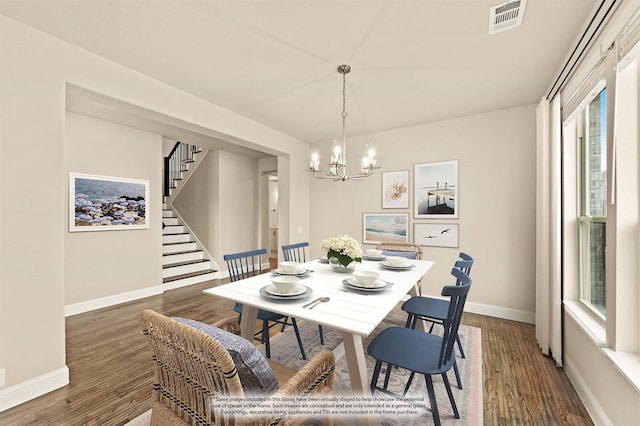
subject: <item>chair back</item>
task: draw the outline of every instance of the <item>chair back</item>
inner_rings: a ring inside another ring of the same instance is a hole
[[[306,249],[309,245],[309,242],[301,242],[297,243],[288,245],[282,245],[283,256],[285,261],[294,261],[303,263],[306,262]]]
[[[470,266],[469,266],[467,271],[466,272],[467,275],[470,275],[471,270],[471,266],[472,268],[474,262],[474,258],[468,254],[464,252],[460,252],[458,257],[465,261],[470,262]]]
[[[262,256],[267,254],[266,248],[224,255],[223,258],[226,263],[229,274],[230,280],[232,282],[262,274]]]
[[[242,385],[233,360],[230,354],[218,340],[197,329],[150,310],[145,310],[140,313],[140,322],[152,354],[153,370],[154,374],[152,392],[152,417],[161,417],[153,420],[172,419],[176,417],[187,424],[214,424],[209,419],[218,419],[215,424],[230,424],[233,420],[233,414],[227,410],[223,410],[215,406],[215,396],[244,398],[244,394]]]
[[[472,281],[464,272],[454,267],[450,273],[461,283],[460,285],[448,286],[443,287],[441,295],[446,296],[450,298],[447,316],[443,324],[444,328],[443,337],[439,361],[439,367],[445,364],[453,361],[455,356],[454,351],[454,347],[466,300]]]
[[[460,270],[466,274],[467,276],[471,276],[470,275],[471,268],[473,264],[473,261],[457,260],[454,265],[455,268]],[[456,280],[456,285],[460,285],[461,284],[460,280]]]
[[[417,244],[413,243],[400,243],[386,242],[382,242],[377,244],[376,249],[383,250],[383,255],[402,255],[402,253],[410,253],[413,255],[410,257],[421,261],[423,252],[421,246]]]

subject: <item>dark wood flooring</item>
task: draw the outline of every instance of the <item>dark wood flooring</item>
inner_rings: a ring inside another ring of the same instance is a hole
[[[143,309],[151,309],[169,316],[182,316],[208,323],[233,315],[232,302],[204,295],[201,290],[217,285],[215,280],[206,283],[169,291],[163,294],[108,308],[69,317],[66,321],[66,351],[71,383],[65,387],[0,413],[0,425],[122,425],[149,409],[151,375],[148,350],[138,324],[138,313]],[[472,314],[464,314],[463,323],[482,328],[484,419],[486,425],[589,425],[593,424],[564,371],[537,349],[533,325]]]

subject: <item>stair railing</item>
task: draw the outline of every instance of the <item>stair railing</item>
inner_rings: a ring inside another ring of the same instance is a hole
[[[188,163],[194,162],[194,154],[201,152],[200,147],[184,143],[177,141],[168,156],[164,158],[164,176],[163,193],[166,197],[170,195],[170,190],[176,187],[176,181],[182,180],[182,172],[188,171]]]

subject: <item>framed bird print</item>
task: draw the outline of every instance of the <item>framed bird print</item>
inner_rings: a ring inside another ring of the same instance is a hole
[[[423,246],[438,247],[451,247],[455,248],[459,246],[458,238],[459,240],[458,232],[459,224],[443,223],[438,224],[432,223],[414,223],[414,242],[419,245]]]

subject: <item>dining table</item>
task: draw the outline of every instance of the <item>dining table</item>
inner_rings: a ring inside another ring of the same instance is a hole
[[[435,262],[428,260],[409,260],[401,267],[391,265],[382,258],[374,260],[364,260],[356,265],[356,270],[368,269],[378,271],[380,275],[375,287],[363,288],[350,273],[335,272],[325,257],[301,263],[300,270],[294,273],[286,273],[279,268],[255,276],[203,290],[205,294],[226,298],[243,304],[240,327],[242,336],[252,342],[256,326],[258,310],[262,309],[318,324],[341,332],[353,395],[371,396],[363,342],[406,295],[418,295],[417,285]],[[279,274],[299,276],[301,286],[294,296],[271,294],[272,277]],[[309,308],[309,302],[323,300]]]

